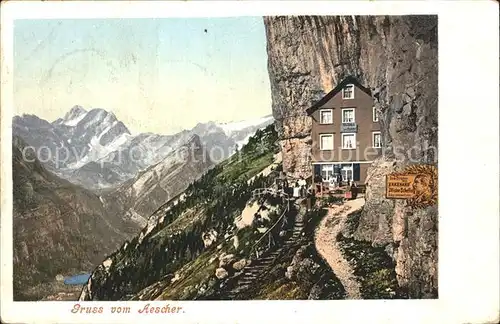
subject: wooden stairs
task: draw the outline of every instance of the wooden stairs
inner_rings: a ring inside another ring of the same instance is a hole
[[[298,213],[297,215],[292,232],[292,233],[289,237],[285,239],[284,243],[265,253],[257,259],[253,260],[251,264],[243,269],[241,274],[233,286],[233,288],[228,291],[223,292],[223,300],[237,300],[240,295],[248,290],[256,280],[258,280],[275,262],[283,250],[292,248],[295,243],[300,240],[304,227],[304,221]]]

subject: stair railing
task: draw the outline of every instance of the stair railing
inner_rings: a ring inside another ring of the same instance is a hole
[[[259,253],[258,248],[263,241],[267,236],[270,245],[273,239],[272,234],[273,229],[284,219],[285,215],[289,212],[290,208],[290,204],[289,197],[285,192],[281,192],[277,190],[269,188],[258,188],[263,190],[259,190],[257,188],[255,192],[261,193],[280,194],[286,201],[285,208],[281,215],[280,215],[276,221],[256,242],[251,248],[250,255],[255,255],[259,259]]]

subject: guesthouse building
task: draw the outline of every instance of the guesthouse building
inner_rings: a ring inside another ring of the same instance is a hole
[[[360,184],[365,182],[368,168],[373,161],[381,152],[382,144],[378,113],[374,106],[374,102],[369,89],[360,84],[355,77],[348,77],[343,80],[332,90],[307,110],[307,114],[312,118],[312,136],[311,158],[314,178],[320,175],[324,181],[329,181],[339,173],[342,177],[342,181],[346,183],[353,181]]]

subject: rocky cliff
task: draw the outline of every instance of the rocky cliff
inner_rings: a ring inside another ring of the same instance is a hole
[[[125,219],[118,215],[108,213],[97,195],[58,177],[47,171],[34,154],[29,150],[25,150],[26,145],[21,138],[14,136],[12,145],[13,159],[13,237],[14,241],[13,260],[14,300],[38,300],[45,294],[51,293],[47,286],[54,282],[56,277],[75,274],[81,271],[88,271],[101,261],[104,256],[117,248],[122,241],[132,237],[140,228],[135,222]]]
[[[371,241],[374,245],[385,246],[387,251],[395,261],[399,285],[407,290],[411,298],[437,298],[437,206],[414,210],[406,206],[404,202],[385,199],[385,175],[414,163],[428,163],[437,164],[438,48],[437,33],[437,16],[310,16],[280,17],[264,17],[267,38],[268,66],[271,84],[273,109],[283,155],[283,169],[289,174],[307,176],[311,174],[309,155],[311,123],[304,110],[331,90],[346,76],[354,76],[366,87],[370,89],[376,106],[380,114],[384,154],[374,163],[369,172],[366,204],[354,235],[357,239]]]

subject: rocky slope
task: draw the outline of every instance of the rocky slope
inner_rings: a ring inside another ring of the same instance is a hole
[[[39,289],[32,289],[38,285],[49,284],[54,281],[57,275],[67,275],[82,271],[88,271],[96,264],[102,261],[103,256],[115,249],[124,241],[138,231],[137,224],[118,215],[107,213],[98,196],[91,192],[59,178],[46,170],[36,158],[26,150],[23,158],[23,149],[26,145],[19,137],[13,137],[13,154],[13,233],[14,249],[13,253],[14,271],[14,300],[37,299],[41,297]]]
[[[310,176],[309,153],[311,123],[304,111],[346,76],[355,76],[366,87],[370,89],[376,106],[380,112],[384,156],[375,162],[369,173],[366,204],[354,236],[360,240],[368,240],[376,245],[385,246],[387,251],[395,260],[398,284],[407,289],[411,298],[437,298],[437,206],[416,210],[406,207],[403,202],[385,199],[384,187],[386,174],[412,163],[437,163],[438,56],[437,33],[437,16],[297,16],[293,17],[264,17],[267,38],[268,66],[272,89],[273,111],[277,126],[283,155],[283,168],[289,174]]]
[[[185,144],[168,154],[163,160],[141,172],[135,177],[129,180],[101,196],[101,200],[108,211],[113,213],[122,215],[126,218],[135,220],[141,227],[145,226],[150,215],[164,203],[183,192],[187,187],[191,183],[198,178],[213,165],[205,149],[202,145],[199,136],[193,135]]]

